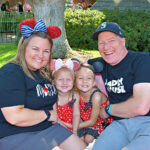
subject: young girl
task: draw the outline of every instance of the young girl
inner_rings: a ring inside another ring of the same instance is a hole
[[[106,95],[99,90],[96,86],[95,76],[93,67],[87,64],[83,64],[80,68],[76,73],[76,82],[75,80],[77,90],[79,91],[80,99],[80,114],[82,121],[79,125],[80,130],[78,130],[78,134],[84,141],[87,145],[92,142],[95,138],[97,138],[102,131],[103,131],[106,126],[112,122],[112,118],[110,117],[109,117],[105,120],[104,120],[99,117],[100,111],[100,107],[103,107],[107,105],[108,101],[108,99]]]
[[[77,133],[77,131],[80,119],[79,99],[79,98],[78,94],[73,91],[74,79],[74,71],[78,68],[80,67],[80,63],[76,61],[70,60],[70,59],[65,62],[64,62],[60,59],[56,59],[58,60],[53,60],[51,65],[52,70],[54,70],[53,77],[53,81],[57,89],[58,93],[58,97],[56,105],[54,109],[56,109],[58,117],[59,118],[58,123],[59,123],[67,127],[67,128],[75,133]],[[69,125],[72,124],[72,128],[69,128]]]

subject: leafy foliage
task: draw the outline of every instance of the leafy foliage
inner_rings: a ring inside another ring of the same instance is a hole
[[[150,20],[150,12],[139,11],[137,12],[129,10],[125,10],[122,12],[118,10],[120,9],[110,10],[104,9],[103,12],[106,16],[105,20],[103,21],[109,21],[116,22],[120,25],[124,32],[124,35],[126,39],[126,45],[128,49],[136,51],[150,51]]]
[[[96,29],[99,24],[104,20],[105,16],[102,12],[95,10],[91,10],[89,9],[85,10],[79,9],[75,11],[71,11],[73,10],[69,8],[65,10],[65,22],[66,32],[69,43],[71,46],[72,47],[76,47],[86,49],[97,49],[97,42],[91,40],[91,36],[92,34]]]
[[[124,31],[124,35],[126,39],[126,45],[128,49],[136,51],[150,51],[150,12],[146,12],[142,11],[135,12],[130,10],[127,10],[121,11],[118,9],[111,10],[105,9],[100,12],[95,10],[77,10],[73,12],[72,9],[68,9],[65,11],[65,15],[66,31],[68,40],[71,47],[76,47],[86,49],[97,49],[97,41],[93,41],[91,38],[92,33],[95,32],[96,29],[102,22],[109,21],[118,23]]]

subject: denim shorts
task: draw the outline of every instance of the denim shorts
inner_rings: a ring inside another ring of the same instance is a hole
[[[93,150],[122,150],[123,148],[127,150],[150,150],[150,116],[137,116],[139,117],[128,118],[130,119],[125,119],[114,121],[102,132],[96,141],[93,147]]]
[[[50,150],[56,146],[59,145],[66,139],[73,134],[72,133],[72,132],[62,126],[58,124],[55,124],[50,127],[44,130],[35,132],[30,132],[17,134],[6,137],[0,139],[0,150]]]

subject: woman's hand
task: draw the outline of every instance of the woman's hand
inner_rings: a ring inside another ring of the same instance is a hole
[[[58,116],[55,110],[50,110],[50,113],[51,115],[48,121],[50,121],[54,123],[57,123],[58,119]]]

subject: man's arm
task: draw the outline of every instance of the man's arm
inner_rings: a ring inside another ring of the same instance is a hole
[[[118,104],[113,104],[111,108],[111,109],[110,113],[111,111],[112,116],[115,116],[123,118],[128,118],[136,116],[146,115],[149,112],[150,108],[150,83],[137,83],[139,84],[135,84],[133,88],[133,96],[127,100]]]

